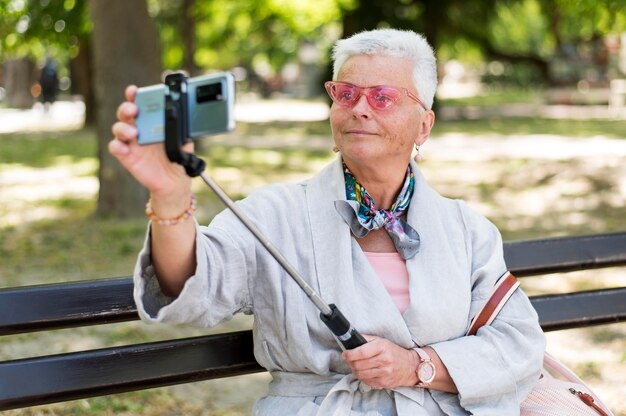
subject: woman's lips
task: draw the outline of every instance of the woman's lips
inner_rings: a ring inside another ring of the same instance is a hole
[[[350,129],[352,130],[347,130],[346,133],[352,135],[375,135],[375,133],[369,131],[358,129]]]

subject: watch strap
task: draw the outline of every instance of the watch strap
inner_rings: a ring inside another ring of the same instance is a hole
[[[412,348],[417,352],[419,359],[420,357],[420,362],[431,361],[431,359],[427,352],[421,348],[417,347],[418,348]]]

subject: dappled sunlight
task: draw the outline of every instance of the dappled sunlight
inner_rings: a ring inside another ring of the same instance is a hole
[[[98,188],[98,180],[93,175],[96,161],[83,161],[78,163],[65,163],[55,166],[44,168],[29,168],[18,165],[4,164],[0,170],[0,187],[2,191],[0,195],[0,227],[17,226],[27,222],[33,222],[48,219],[57,219],[68,215],[64,200],[73,199],[93,200],[97,194]],[[55,200],[61,203],[55,204]]]
[[[30,109],[23,110],[2,108],[0,111],[0,133],[28,132],[61,131],[76,130],[84,127],[85,109],[85,104],[81,101],[57,101],[50,106],[49,111],[45,111],[42,103],[37,103]]]
[[[502,230],[506,238],[528,238],[532,236],[571,235],[622,229],[626,226],[626,141],[603,137],[583,138],[571,138],[549,135],[504,136],[492,137],[456,134],[432,138],[423,152],[426,161],[421,168],[433,186],[446,196],[465,199],[470,205],[496,223]]]
[[[447,133],[434,136],[426,142],[421,151],[437,160],[454,160],[472,162],[486,161],[498,158],[517,159],[536,159],[565,160],[577,157],[592,158],[596,157],[617,156],[626,157],[626,140],[597,136],[586,138],[575,138],[564,136],[543,134],[505,135],[498,133],[490,134],[470,135],[462,133]]]
[[[235,106],[235,121],[263,123],[277,121],[316,121],[329,119],[329,104],[324,101],[298,100],[292,99],[282,99],[254,100],[249,101],[237,102]]]

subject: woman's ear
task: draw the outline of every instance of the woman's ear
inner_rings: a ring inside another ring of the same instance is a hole
[[[434,125],[435,119],[435,114],[432,110],[428,110],[421,114],[420,120],[419,133],[415,140],[415,144],[418,146],[422,145],[428,138]]]

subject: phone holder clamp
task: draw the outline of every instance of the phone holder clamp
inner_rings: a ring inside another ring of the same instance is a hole
[[[190,141],[185,121],[187,118],[187,77],[182,73],[173,73],[166,76],[165,84],[169,87],[165,97],[166,101],[165,114],[165,149],[169,160],[183,166],[188,176],[193,177],[199,176],[205,170],[206,164],[203,160],[193,153],[186,152],[182,150],[182,146],[186,143]]]

